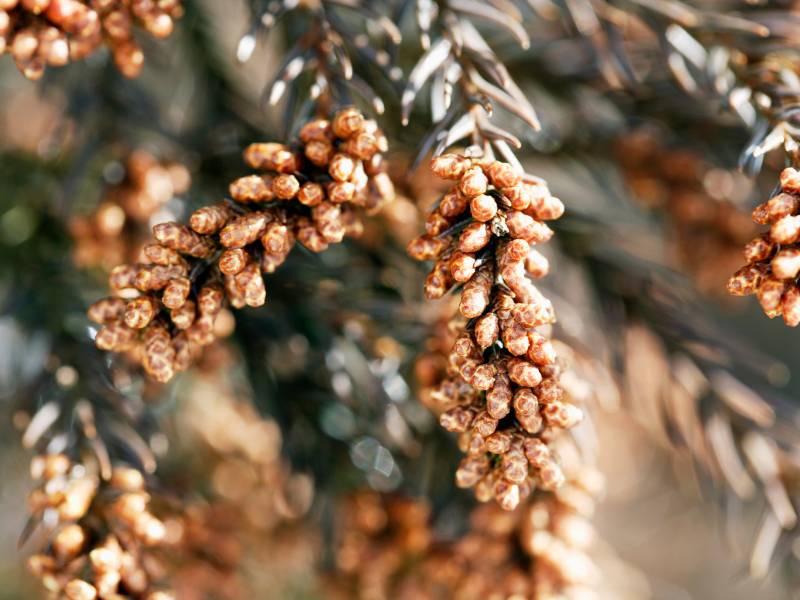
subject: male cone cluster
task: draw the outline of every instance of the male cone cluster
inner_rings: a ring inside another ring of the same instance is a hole
[[[335,553],[335,569],[326,582],[326,596],[337,600],[346,598],[409,599],[458,598],[527,598],[533,600],[560,600],[567,598],[597,600],[602,596],[595,591],[602,574],[592,557],[596,532],[589,519],[594,512],[595,498],[603,488],[603,478],[594,467],[581,466],[555,494],[538,494],[514,511],[505,511],[493,503],[472,508],[468,530],[453,540],[436,540],[429,508],[423,500],[364,491],[350,496],[338,511],[339,539]]]
[[[456,285],[461,285],[459,314],[449,325],[455,340],[447,357],[444,376],[438,381],[428,381],[427,403],[434,406],[444,429],[462,434],[459,442],[465,454],[455,478],[460,487],[472,487],[480,500],[496,499],[504,509],[511,510],[536,487],[553,490],[565,479],[549,450],[548,442],[558,430],[570,428],[583,418],[580,409],[566,401],[558,382],[559,370],[553,345],[540,329],[556,320],[552,306],[526,276],[543,277],[548,271],[547,259],[532,247],[549,239],[553,233],[543,221],[561,217],[564,205],[551,195],[544,181],[517,172],[510,164],[449,154],[435,158],[430,166],[436,175],[456,182],[426,221],[426,234],[409,243],[409,255],[419,260],[436,260],[424,286],[427,298],[439,298]]]
[[[358,235],[363,230],[357,209],[373,210],[393,197],[394,189],[384,167],[381,153],[386,150],[387,141],[376,125],[352,107],[336,112],[332,120],[316,119],[303,126],[296,144],[254,143],[243,152],[247,165],[264,173],[239,178],[230,185],[230,198],[215,205],[200,208],[191,215],[188,226],[173,222],[157,224],[153,229],[154,242],[145,246],[140,263],[117,266],[110,274],[110,285],[117,295],[95,303],[89,310],[89,318],[103,326],[94,338],[99,349],[130,353],[156,381],[167,382],[176,372],[186,369],[203,346],[215,341],[214,323],[226,300],[235,308],[262,306],[266,300],[266,289],[262,273],[271,273],[284,262],[297,241],[312,252],[320,252],[349,235]]]
[[[140,28],[157,38],[165,38],[171,34],[175,20],[182,15],[181,0],[0,0],[0,54],[9,52],[24,76],[30,79],[39,79],[47,66],[59,66],[87,57],[104,44],[108,47],[119,70],[127,77],[134,78],[140,73],[144,59],[143,51],[134,37],[134,28]]]
[[[35,457],[31,466],[32,476],[43,484],[30,495],[29,504],[33,516],[49,524],[56,523],[49,545],[42,552],[29,557],[28,566],[32,572],[55,597],[71,600],[120,600],[124,598],[147,600],[171,600],[175,597],[170,593],[153,588],[153,579],[159,575],[152,570],[154,566],[146,557],[148,548],[162,543],[165,535],[165,525],[147,510],[149,496],[146,492],[144,478],[138,470],[126,466],[113,469],[110,480],[102,482],[82,465],[74,463],[64,454],[51,454]]]
[[[756,223],[770,226],[769,230],[745,245],[744,254],[747,265],[738,270],[729,280],[727,287],[729,293],[738,296],[755,294],[765,314],[770,318],[782,316],[787,326],[796,327],[800,322],[800,290],[797,279],[800,268],[800,192],[800,171],[787,167],[780,175],[781,192],[753,210],[752,217]]]

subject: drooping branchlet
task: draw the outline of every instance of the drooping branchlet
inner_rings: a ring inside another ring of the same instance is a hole
[[[272,273],[281,265],[297,242],[316,253],[350,235],[358,235],[362,229],[358,210],[372,211],[393,197],[393,187],[381,161],[388,142],[377,126],[352,107],[338,111],[331,120],[315,119],[301,128],[298,139],[294,144],[266,143],[251,144],[244,152],[245,163],[262,173],[243,177],[229,184],[230,199],[195,210],[187,225],[174,222],[160,223],[153,228],[154,242],[145,247],[138,263],[120,265],[111,271],[109,282],[117,297],[104,299],[89,308],[89,318],[103,326],[94,339],[100,349],[129,353],[156,381],[168,381],[176,372],[186,369],[203,346],[215,340],[215,322],[226,301],[235,308],[258,307],[265,303],[267,293],[263,273]],[[317,153],[320,145],[330,149],[323,158]]]
[[[436,261],[425,283],[425,295],[431,299],[439,298],[457,285],[461,285],[459,313],[449,324],[450,345],[440,374],[425,382],[424,399],[440,416],[441,426],[460,435],[460,447],[466,454],[455,476],[459,487],[472,487],[480,500],[496,499],[503,508],[511,510],[536,487],[553,490],[565,479],[547,444],[558,430],[570,428],[582,419],[582,411],[566,400],[558,383],[559,369],[551,342],[539,329],[555,320],[552,305],[531,282],[527,275],[542,276],[548,272],[547,259],[532,247],[549,239],[553,233],[543,221],[560,217],[564,207],[541,180],[521,174],[508,163],[449,154],[434,158],[431,167],[436,175],[456,182],[426,221],[426,234],[409,243],[409,252],[415,259]]]
[[[33,518],[45,521],[52,530],[49,545],[28,559],[28,567],[49,591],[61,598],[76,600],[103,598],[134,598],[144,600],[172,600],[174,596],[156,586],[159,575],[148,549],[162,544],[166,534],[164,524],[148,510],[149,497],[141,471],[121,465],[113,469],[109,480],[102,480],[81,464],[76,464],[63,454],[47,454],[34,457],[31,464],[31,476],[42,484],[29,495],[29,508]]]
[[[727,289],[730,294],[739,296],[755,294],[765,314],[770,318],[782,316],[787,326],[796,327],[800,322],[800,287],[797,282],[800,271],[800,193],[800,172],[792,168],[786,168],[780,175],[781,192],[765,202],[756,207],[752,214],[753,221],[761,225],[767,225],[771,228],[745,245],[744,254],[747,264],[736,272],[728,282]]]

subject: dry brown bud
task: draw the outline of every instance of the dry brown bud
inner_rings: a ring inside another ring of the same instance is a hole
[[[453,432],[464,432],[470,427],[475,416],[473,412],[466,408],[458,406],[442,413],[440,417],[440,423],[445,430]]]
[[[364,161],[369,161],[379,150],[379,143],[377,138],[369,132],[362,131],[350,138],[344,146],[347,153],[355,157]]]
[[[321,252],[327,249],[328,245],[324,238],[318,231],[311,221],[305,218],[297,219],[296,226],[295,235],[298,241],[305,247],[313,252]]]
[[[179,307],[170,311],[170,316],[171,320],[176,327],[181,330],[189,328],[193,323],[196,317],[195,304],[192,300],[187,300]]]
[[[497,213],[498,208],[496,201],[492,197],[482,193],[481,195],[473,197],[470,202],[470,210],[474,219],[481,222],[487,222],[492,220]]]
[[[281,174],[274,178],[272,182],[272,191],[276,197],[282,200],[291,200],[297,195],[300,189],[300,184],[297,178],[291,174]]]
[[[223,228],[231,217],[231,211],[223,204],[203,207],[193,212],[190,218],[190,227],[196,232],[202,234],[213,234]]]
[[[89,583],[85,581],[77,579],[70,580],[64,588],[64,595],[67,600],[94,600],[98,597],[97,590]]]
[[[356,189],[353,183],[349,182],[333,182],[335,183],[328,184],[326,188],[328,198],[332,202],[337,204],[354,201],[356,193]]]
[[[238,179],[231,183],[229,187],[229,192],[232,198],[238,202],[246,203],[251,202],[266,202],[274,199],[275,195],[272,188],[273,180],[272,176],[250,175]],[[200,231],[193,226],[192,226],[195,231]],[[203,233],[208,233],[204,230]]]
[[[449,219],[455,218],[463,213],[467,208],[469,204],[469,200],[454,189],[443,196],[438,209],[442,216]]]
[[[407,247],[407,251],[410,256],[416,260],[431,260],[438,257],[447,245],[447,241],[443,239],[434,239],[427,236],[421,236],[411,241]]]
[[[543,406],[542,413],[549,426],[565,429],[571,428],[582,420],[583,414],[579,408],[570,404],[559,402],[553,402]]]
[[[474,255],[460,252],[455,252],[449,260],[449,267],[452,277],[456,282],[461,283],[469,281],[474,275],[476,271],[476,260]]]
[[[786,216],[774,222],[770,231],[770,235],[773,241],[782,244],[789,244],[797,242],[800,237],[800,216]]]
[[[557,198],[551,196],[547,196],[539,200],[534,198],[531,205],[526,212],[538,220],[554,220],[559,219],[564,214],[565,208],[562,202]]]
[[[471,167],[464,172],[459,181],[458,187],[461,194],[469,198],[485,194],[488,188],[488,180],[481,168],[477,167]]]
[[[329,140],[324,139],[322,140],[314,140],[307,142],[304,148],[304,153],[310,162],[319,167],[325,167],[330,161],[334,153],[334,148]]]
[[[342,153],[338,153],[332,157],[328,169],[329,174],[335,181],[342,182],[348,181],[354,173],[355,167],[355,161],[349,155]]]
[[[761,284],[765,275],[765,270],[757,265],[747,265],[737,271],[729,280],[727,284],[727,290],[729,294],[739,296],[749,295],[754,294]]]
[[[770,277],[763,281],[757,291],[758,300],[766,314],[771,318],[780,315],[781,299],[786,287],[785,282]]]
[[[258,239],[263,233],[270,220],[269,214],[262,212],[254,212],[247,214],[232,221],[221,230],[219,237],[220,243],[227,248],[243,248]]]
[[[762,224],[773,223],[787,216],[795,214],[800,208],[800,199],[795,195],[784,193],[780,193],[767,202],[764,209],[766,215]]]
[[[266,300],[266,291],[264,281],[258,264],[251,262],[240,272],[235,277],[236,285],[243,291],[245,304],[252,307],[262,306]]]
[[[220,256],[218,264],[221,272],[227,275],[234,275],[242,270],[247,264],[249,260],[249,255],[243,248],[229,248],[223,252]]]
[[[326,141],[331,139],[332,135],[331,127],[329,121],[325,119],[316,119],[302,125],[298,135],[301,141],[307,144],[309,141]]]
[[[125,308],[124,321],[127,326],[133,329],[141,329],[147,326],[152,320],[156,314],[158,309],[158,304],[156,299],[149,296],[142,296],[129,301]]]
[[[476,320],[474,327],[474,332],[475,340],[479,347],[483,350],[495,344],[499,338],[500,330],[500,325],[498,317],[495,313],[489,313]]]
[[[307,182],[301,186],[297,196],[298,201],[304,205],[313,207],[321,203],[325,198],[324,188],[319,183]]]
[[[775,245],[768,235],[763,235],[754,239],[745,246],[744,253],[746,261],[750,264],[766,260],[772,253],[775,247]]]
[[[791,327],[796,327],[800,322],[800,289],[796,284],[792,283],[788,287],[782,298],[781,307],[782,315],[786,324]]]
[[[494,385],[497,372],[496,367],[490,363],[477,366],[470,379],[469,383],[477,390],[486,391],[491,389]]]
[[[492,236],[490,228],[486,223],[474,222],[464,228],[459,238],[459,243],[458,248],[461,252],[468,253],[473,253],[478,251],[485,247],[490,241]]]
[[[494,386],[486,393],[486,408],[489,415],[496,419],[501,419],[510,413],[512,394],[508,375],[504,373],[499,373],[495,379]]]
[[[300,164],[296,157],[287,146],[277,143],[256,143],[250,145],[244,152],[244,160],[251,167],[256,169],[276,171],[280,173],[290,173],[298,171]]]
[[[511,380],[521,386],[526,387],[535,387],[542,381],[542,377],[538,368],[533,364],[523,359],[515,358],[511,358],[508,362],[508,374]]]
[[[179,265],[185,266],[186,262],[177,251],[171,249],[158,244],[151,243],[146,245],[143,249],[144,256],[153,264],[162,266]]]
[[[498,188],[504,188],[516,186],[520,183],[521,177],[511,164],[498,161],[495,161],[487,167],[486,172],[494,186]]]
[[[122,352],[128,350],[134,345],[136,338],[136,330],[130,328],[120,321],[113,321],[104,325],[97,334],[95,338],[95,343],[98,348],[102,350],[108,350],[116,352]]]
[[[464,157],[451,154],[446,154],[431,159],[430,168],[434,174],[440,178],[454,180],[460,179],[465,172],[471,165],[471,161]]]
[[[785,168],[780,175],[780,184],[783,191],[794,194],[800,194],[800,172],[793,168]]]
[[[800,248],[793,247],[787,248],[781,250],[775,255],[770,264],[773,276],[779,279],[792,279],[796,278],[800,269]]]
[[[77,524],[68,524],[57,532],[52,541],[52,548],[57,558],[62,561],[67,561],[73,559],[79,554],[87,540],[86,534],[81,526]]]
[[[198,294],[197,299],[197,303],[198,309],[201,315],[210,317],[214,317],[222,310],[224,294],[221,288],[217,285],[211,284],[203,287]]]
[[[454,282],[450,272],[449,264],[447,260],[436,261],[436,263],[426,278],[424,285],[424,291],[426,298],[431,300],[441,298],[452,287]]]
[[[332,131],[337,137],[346,139],[359,132],[364,125],[364,117],[357,109],[351,107],[338,111],[334,116],[331,126]]]
[[[153,228],[153,234],[156,240],[163,245],[179,252],[200,258],[207,257],[214,249],[214,243],[209,239],[196,233],[187,227],[174,222],[157,224]]]
[[[472,487],[478,483],[489,471],[489,463],[487,457],[481,457],[465,456],[462,460],[456,472],[456,485],[461,488],[467,488]]]
[[[111,270],[109,277],[109,284],[111,288],[117,290],[133,288],[138,270],[137,266],[131,265],[120,265]]]
[[[94,322],[100,324],[104,324],[118,320],[123,316],[126,306],[126,301],[121,298],[110,297],[102,299],[91,305],[87,312],[88,318]]]
[[[490,267],[481,267],[470,281],[465,284],[463,289],[459,308],[462,315],[468,318],[472,318],[480,316],[488,306],[490,299],[491,291],[494,281],[494,276]]]

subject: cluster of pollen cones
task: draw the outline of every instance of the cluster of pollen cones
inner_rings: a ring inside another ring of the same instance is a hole
[[[730,279],[727,286],[730,294],[739,296],[755,294],[765,314],[770,318],[782,316],[787,326],[796,327],[800,322],[800,289],[797,282],[797,277],[800,270],[800,185],[800,172],[792,168],[783,169],[780,178],[781,192],[753,210],[752,218],[756,223],[770,226],[769,230],[749,242],[745,247],[744,254],[747,264],[736,272]]]
[[[134,35],[134,30],[138,28],[157,38],[167,38],[171,33],[175,22],[184,12],[180,0],[0,0],[0,54],[7,53],[11,55],[22,74],[29,79],[39,79],[47,66],[62,66],[84,58],[104,45],[109,49],[118,68],[127,77],[136,77],[143,67],[144,54]]]
[[[295,144],[265,143],[251,144],[244,152],[245,163],[263,173],[243,177],[230,184],[230,197],[215,205],[202,207],[192,213],[188,226],[171,221],[153,226],[154,242],[145,246],[138,263],[121,265],[112,270],[109,281],[115,295],[95,303],[89,310],[89,318],[102,325],[95,339],[98,348],[130,354],[157,381],[164,382],[189,366],[202,348],[215,340],[215,323],[226,302],[235,308],[262,306],[267,299],[263,273],[273,273],[285,260],[297,241],[312,252],[322,252],[331,244],[341,242],[346,235],[359,235],[363,228],[358,211],[372,211],[394,196],[394,188],[384,169],[382,154],[386,149],[386,139],[373,120],[368,120],[355,108],[344,108],[329,119],[315,119],[302,126]]]
[[[440,369],[419,367],[425,403],[440,415],[440,423],[446,430],[460,433],[460,446],[466,454],[455,476],[460,487],[472,487],[480,500],[496,499],[503,508],[512,510],[537,487],[551,491],[563,483],[564,477],[547,444],[561,430],[570,428],[582,419],[582,411],[567,400],[559,383],[560,367],[545,328],[555,321],[553,307],[527,276],[542,277],[549,271],[548,260],[533,247],[549,240],[553,232],[543,221],[559,218],[563,212],[562,202],[551,195],[544,181],[519,172],[509,163],[450,154],[434,158],[430,167],[436,175],[455,182],[426,221],[426,234],[409,243],[409,252],[415,259],[436,261],[425,283],[425,295],[433,300],[460,284],[459,314],[449,323],[447,335],[453,340]]]
[[[65,454],[48,454],[35,457],[30,465],[33,478],[41,481],[41,486],[30,493],[29,504],[32,516],[52,526],[49,543],[38,553],[28,559],[29,569],[55,597],[70,600],[117,600],[128,598],[147,600],[175,600],[172,594],[157,587],[153,582],[163,577],[163,570],[149,554],[150,548],[162,544],[166,534],[164,524],[148,511],[149,496],[146,491],[144,478],[138,470],[123,466],[115,467],[106,481],[89,472],[84,465],[72,461]]]

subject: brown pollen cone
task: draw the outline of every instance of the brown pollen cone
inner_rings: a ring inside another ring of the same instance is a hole
[[[42,484],[29,495],[29,509],[33,518],[45,521],[51,529],[49,538],[50,543],[28,559],[28,568],[55,597],[71,600],[93,600],[99,598],[126,598],[146,600],[174,600],[174,595],[158,588],[156,584],[163,576],[163,569],[152,553],[152,548],[163,544],[166,532],[164,524],[148,510],[149,497],[142,472],[130,467],[118,466],[111,471],[109,480],[102,480],[83,465],[74,463],[65,454],[48,454],[34,457],[31,464],[31,475]]]
[[[562,202],[551,195],[543,180],[517,172],[510,164],[450,154],[434,158],[430,166],[436,175],[455,182],[426,221],[426,234],[408,244],[412,258],[436,261],[424,285],[428,299],[442,298],[453,287],[460,286],[459,313],[448,324],[448,348],[441,347],[440,370],[427,370],[427,381],[422,381],[424,402],[438,414],[441,426],[460,435],[459,445],[466,454],[455,476],[458,486],[472,488],[479,501],[494,499],[505,509],[512,510],[536,488],[552,490],[563,484],[564,476],[550,450],[549,442],[560,430],[568,429],[582,419],[582,411],[567,400],[559,384],[559,368],[553,346],[543,329],[556,320],[552,306],[527,276],[542,277],[549,271],[546,258],[533,247],[550,239],[552,232],[543,221],[559,218],[563,212]]]
[[[744,254],[747,264],[736,272],[728,281],[727,288],[730,295],[741,296],[755,294],[765,314],[770,318],[782,316],[787,326],[796,327],[800,322],[800,288],[797,283],[800,270],[800,186],[800,172],[792,168],[785,168],[780,175],[781,192],[765,202],[756,207],[752,214],[753,221],[761,225],[768,225],[769,229],[745,245]]]
[[[102,46],[108,47],[119,70],[127,77],[135,77],[140,73],[144,59],[143,51],[133,35],[137,28],[156,38],[165,38],[171,34],[175,22],[183,13],[181,0],[162,0],[158,2],[109,0],[1,0],[0,5],[0,54],[9,53],[24,76],[30,79],[39,79],[47,66],[60,66],[84,58]]]
[[[187,225],[174,222],[160,223],[153,228],[154,243],[146,245],[139,263],[120,265],[111,271],[109,282],[117,297],[103,299],[89,309],[89,318],[103,326],[96,335],[95,343],[100,349],[129,353],[155,381],[165,382],[189,366],[202,348],[215,340],[215,320],[227,301],[234,309],[263,306],[267,293],[263,273],[273,273],[285,260],[297,241],[312,252],[320,252],[349,235],[358,235],[362,229],[359,210],[372,211],[393,198],[393,185],[384,170],[382,155],[388,142],[373,120],[367,120],[355,108],[345,108],[336,113],[331,120],[315,119],[301,127],[299,139],[290,145],[278,143],[254,143],[244,150],[244,162],[261,173],[240,178],[230,184],[230,199],[194,210]]]

